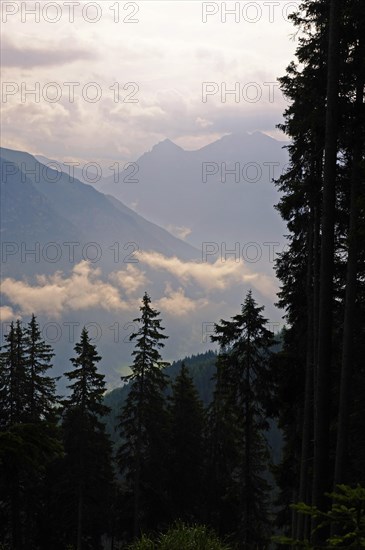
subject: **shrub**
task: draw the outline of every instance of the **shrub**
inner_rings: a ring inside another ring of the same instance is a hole
[[[203,525],[194,525],[190,526],[183,523],[177,523],[170,528],[167,532],[156,537],[155,539],[149,538],[144,535],[130,546],[128,550],[230,550],[228,546],[221,542],[215,533]]]

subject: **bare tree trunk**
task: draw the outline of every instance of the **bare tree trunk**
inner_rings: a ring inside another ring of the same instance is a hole
[[[141,375],[139,391],[140,390],[138,410],[137,429],[137,441],[136,458],[134,482],[134,515],[133,534],[136,539],[140,534],[140,506],[141,484],[141,464],[142,442],[142,412],[144,393],[144,378],[145,374],[143,365]]]
[[[360,72],[358,76],[356,90],[355,117],[356,122],[353,137],[353,149],[352,168],[350,212],[348,242],[348,251],[344,321],[341,373],[337,441],[335,462],[334,485],[345,482],[345,465],[348,448],[348,435],[350,388],[352,365],[352,358],[354,327],[354,317],[356,298],[358,250],[357,236],[358,193],[361,177],[361,171],[360,164],[362,159],[363,147],[362,141],[359,137],[359,125],[362,113],[364,97],[364,72],[363,68],[364,50],[364,41],[359,48]]]
[[[22,544],[22,531],[23,531],[21,522],[20,499],[20,487],[19,472],[17,464],[15,464],[11,475],[12,479],[11,496],[11,517],[12,539],[12,550],[21,550],[23,545]]]
[[[77,550],[82,550],[83,527],[83,488],[81,484],[80,486],[78,500],[78,505],[77,526]]]
[[[313,347],[313,364],[312,375],[313,379],[312,396],[312,405],[313,407],[311,417],[312,424],[311,429],[311,455],[309,461],[309,468],[311,472],[311,477],[307,485],[307,498],[306,502],[310,503],[312,499],[313,466],[314,458],[314,432],[315,428],[314,423],[314,401],[316,393],[317,382],[315,366],[318,364],[318,337],[319,315],[319,284],[320,262],[320,229],[321,219],[318,193],[316,198],[315,207],[314,221],[313,266],[313,324],[312,331],[313,339],[312,343]],[[311,520],[309,516],[305,516],[304,521],[304,538],[309,540],[311,535]],[[318,168],[318,174],[321,172]],[[318,160],[318,164],[322,163]]]
[[[250,507],[252,502],[251,479],[251,426],[252,418],[251,420],[250,395],[250,369],[248,366],[246,373],[246,393],[247,391],[245,407],[246,411],[245,436],[245,471],[244,475],[245,479],[245,508],[244,515],[245,513],[244,536],[244,548],[251,548],[250,523]]]
[[[319,227],[320,223],[319,214],[319,191],[320,187],[323,149],[318,152],[316,139],[314,138],[312,158],[309,205],[310,209],[307,249],[307,266],[306,281],[307,315],[306,362],[305,385],[305,393],[300,464],[300,479],[298,501],[311,504],[311,478],[310,463],[313,457],[313,450],[312,446],[314,425],[313,410],[315,385],[314,374],[314,367],[316,363],[317,349],[318,315],[318,275]],[[298,513],[297,520],[296,538],[302,540],[309,537],[308,526],[308,516]]]
[[[307,324],[306,347],[305,397],[304,402],[301,454],[300,463],[300,479],[298,500],[301,502],[307,502],[308,468],[308,463],[310,456],[310,443],[312,435],[313,385],[313,320],[314,307],[313,284],[313,267],[314,221],[314,214],[313,207],[311,207],[309,226],[307,254],[306,295],[307,297]],[[302,541],[304,534],[304,514],[298,514],[296,528],[296,538]]]
[[[141,463],[141,459],[140,454],[141,456],[140,442],[139,440],[141,432],[139,432],[137,444],[136,466],[134,480],[134,520],[133,533],[134,537],[138,537],[140,533],[140,483]]]

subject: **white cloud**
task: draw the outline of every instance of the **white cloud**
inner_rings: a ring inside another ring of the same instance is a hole
[[[276,287],[272,278],[263,274],[252,272],[243,261],[237,262],[232,258],[225,261],[218,260],[214,263],[186,261],[181,260],[176,257],[167,257],[155,252],[144,252],[140,257],[140,261],[155,270],[164,271],[173,275],[184,285],[193,284],[198,284],[200,288],[204,290],[208,293],[215,290],[224,290],[235,284],[246,284],[248,283],[264,295],[271,298],[275,295]]]
[[[208,300],[204,299],[192,299],[186,296],[184,290],[181,286],[176,290],[172,289],[171,285],[167,284],[165,290],[165,296],[156,301],[157,308],[161,310],[164,313],[176,317],[184,317],[197,311],[208,305]]]
[[[14,312],[14,311],[11,307],[7,306],[1,306],[0,309],[0,318],[1,322],[15,321],[13,320],[18,319],[19,319],[20,316]]]
[[[100,270],[92,268],[86,261],[82,261],[74,267],[72,274],[68,277],[64,277],[60,271],[50,276],[38,276],[36,285],[31,285],[24,281],[18,281],[11,278],[6,278],[1,285],[3,294],[13,303],[17,305],[23,314],[29,314],[33,313],[59,316],[66,310],[83,310],[97,307],[109,311],[118,311],[128,309],[130,305],[121,299],[118,289],[111,285],[100,280]]]
[[[236,263],[232,258],[224,262],[218,260],[214,263],[187,261],[183,261],[175,257],[167,257],[155,252],[139,253],[139,265],[128,264],[123,270],[116,271],[110,274],[108,281],[103,280],[101,270],[84,261],[75,266],[71,274],[67,275],[59,271],[51,275],[39,275],[34,283],[24,280],[16,280],[8,277],[3,281],[1,290],[11,305],[2,308],[1,314],[5,321],[20,315],[42,314],[57,318],[70,311],[84,311],[96,309],[118,315],[123,312],[137,312],[140,305],[140,300],[144,290],[150,291],[154,286],[146,274],[146,270],[157,271],[162,272],[159,279],[166,282],[163,292],[154,291],[153,304],[170,317],[183,318],[189,315],[200,315],[202,311],[215,317],[214,311],[225,306],[225,295],[220,291],[231,291],[237,288],[241,292],[243,286],[253,288],[271,301],[276,292],[273,278],[250,270],[242,261]]]
[[[127,269],[125,270],[114,272],[110,274],[109,278],[111,281],[119,286],[121,286],[128,296],[146,288],[149,283],[145,273],[140,270],[135,266],[131,264],[127,264]]]
[[[213,125],[213,122],[208,120],[201,117],[197,117],[196,122],[197,126],[201,128],[206,128]]]
[[[188,227],[182,226],[169,225],[165,228],[175,236],[183,240],[185,240],[187,236],[191,235],[192,230]]]

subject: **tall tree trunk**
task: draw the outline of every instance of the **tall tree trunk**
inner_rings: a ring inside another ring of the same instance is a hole
[[[312,406],[314,406],[315,390],[317,386],[315,365],[318,365],[318,337],[319,315],[319,291],[320,257],[320,230],[321,220],[319,200],[319,190],[317,189],[315,204],[314,221],[313,262],[313,316],[312,339],[313,353],[312,382]],[[312,499],[313,464],[314,456],[314,410],[312,409],[311,419],[312,423],[311,430],[311,446],[310,444],[311,455],[309,459],[311,476],[308,480],[306,498],[306,502],[310,503]],[[311,521],[309,516],[305,516],[304,521],[304,538],[310,540],[311,526]],[[320,174],[320,167],[321,163],[318,159],[317,174]]]
[[[76,546],[77,550],[82,550],[83,534],[83,524],[84,502],[84,487],[85,483],[84,478],[84,470],[85,462],[84,458],[85,448],[85,431],[84,418],[82,418],[82,430],[80,436],[79,435],[80,440],[79,455],[78,459],[79,461],[79,481],[78,492],[77,515],[77,535]],[[83,402],[82,407],[83,416],[85,414],[84,409],[85,407]],[[84,397],[83,400],[84,403]]]
[[[329,438],[330,414],[331,371],[333,308],[334,241],[335,213],[335,194],[337,143],[339,70],[339,24],[340,4],[339,0],[331,0],[328,26],[329,30],[328,62],[327,71],[327,96],[326,115],[323,196],[322,231],[321,246],[318,344],[318,358],[315,403],[315,433],[313,485],[312,503],[320,508],[326,508],[325,492],[330,489],[329,472]],[[315,542],[320,541],[323,536],[317,531]]]
[[[250,401],[250,369],[247,367],[246,378],[246,393],[247,391],[245,409],[246,416],[245,429],[245,471],[244,475],[245,481],[245,499],[244,516],[245,520],[244,529],[244,548],[248,549],[251,547],[250,524],[250,507],[252,503],[251,478],[251,422],[252,424]]]
[[[310,443],[312,435],[313,386],[313,320],[314,297],[313,294],[313,273],[314,253],[313,249],[314,241],[314,210],[312,203],[310,213],[308,235],[307,258],[306,288],[307,304],[307,323],[306,346],[306,358],[305,389],[303,418],[302,439],[300,465],[300,479],[298,500],[301,502],[307,502],[308,471],[308,463],[310,456]],[[296,539],[303,540],[305,520],[304,514],[299,514],[297,518],[296,533]]]
[[[252,526],[251,525],[250,509],[252,504],[252,492],[251,455],[252,414],[251,407],[251,389],[250,385],[251,363],[251,356],[250,343],[251,337],[250,330],[248,327],[247,336],[247,348],[245,380],[244,393],[245,391],[244,402],[245,423],[244,432],[244,465],[243,480],[241,492],[241,508],[244,520],[242,542],[240,547],[246,550],[250,549],[252,544],[251,535]],[[242,498],[242,488],[244,490],[244,494]]]
[[[82,550],[83,528],[83,487],[81,483],[80,485],[78,499],[77,523],[77,550]]]
[[[140,439],[141,435],[141,431],[138,432],[137,439],[136,464],[135,468],[134,485],[134,513],[133,534],[135,538],[139,536],[140,532],[140,494],[141,460],[141,444]]]
[[[11,517],[12,541],[12,550],[22,550],[23,545],[22,542],[22,532],[23,530],[21,521],[21,517],[20,488],[19,469],[17,464],[15,464],[11,470]]]
[[[140,505],[141,483],[141,464],[142,442],[142,412],[144,392],[144,366],[142,369],[140,381],[140,392],[138,409],[137,440],[136,457],[134,481],[134,513],[133,534],[136,539],[140,534]]]
[[[359,47],[358,55],[360,70],[357,80],[355,107],[355,125],[353,135],[353,149],[349,229],[348,238],[348,250],[345,303],[341,372],[339,406],[337,440],[335,462],[334,485],[345,482],[345,466],[348,448],[348,435],[350,388],[352,365],[352,355],[354,335],[354,318],[356,298],[357,274],[358,246],[357,239],[358,193],[361,177],[361,163],[363,151],[363,143],[359,136],[361,132],[362,113],[364,97],[364,77],[363,60],[365,55],[363,37],[361,37],[362,42]]]
[[[324,149],[317,149],[318,142],[316,133],[314,133],[311,173],[309,203],[310,213],[309,220],[307,254],[306,292],[307,300],[307,323],[306,356],[305,391],[301,454],[300,461],[300,479],[298,501],[311,504],[311,480],[310,463],[313,457],[312,443],[313,439],[313,411],[315,382],[314,377],[314,367],[316,363],[317,351],[318,311],[318,277],[319,227],[320,223],[319,210],[319,189],[321,178],[321,161]],[[297,514],[296,538],[301,540],[309,537],[309,524],[308,517],[303,514]]]

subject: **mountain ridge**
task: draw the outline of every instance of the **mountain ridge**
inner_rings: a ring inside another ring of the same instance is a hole
[[[60,242],[64,240],[62,237],[61,224],[68,240],[73,237],[74,241],[95,242],[104,247],[111,246],[118,239],[124,244],[135,242],[140,250],[153,250],[168,256],[178,255],[185,259],[196,258],[200,252],[156,224],[146,219],[116,199],[102,193],[89,184],[82,182],[75,178],[71,180],[66,174],[48,168],[44,170],[43,165],[28,153],[1,148],[0,153],[2,159],[2,190],[3,200],[2,235],[19,242],[31,242],[33,223],[36,218],[39,222],[36,239],[46,243],[49,239],[50,220],[47,221],[47,230],[43,236],[40,223],[47,218],[46,211],[41,209],[42,200],[47,206],[50,219],[54,220],[55,230],[59,226],[59,231],[54,232]],[[16,216],[15,202],[20,206],[25,199],[24,192],[25,188],[28,192],[27,206],[33,221],[26,228]],[[6,211],[12,211],[15,217],[10,219]],[[29,201],[29,195],[37,198],[37,202]]]

